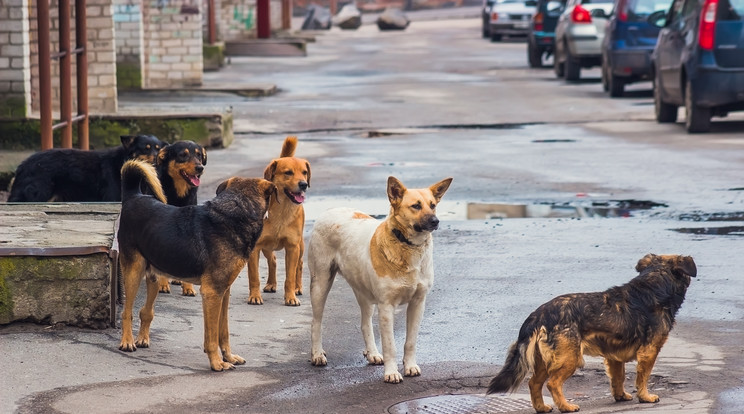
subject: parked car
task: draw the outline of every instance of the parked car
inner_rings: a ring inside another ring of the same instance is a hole
[[[612,0],[568,0],[567,4],[557,23],[555,34],[555,45],[554,68],[557,77],[572,81],[579,79],[581,69],[601,65],[602,52],[601,47],[605,32],[605,27],[613,6]]]
[[[492,41],[500,41],[503,36],[525,36],[528,34],[531,18],[535,11],[536,0],[495,0],[489,4],[489,0],[484,1],[484,13],[488,11],[488,22],[487,26],[484,17],[483,37],[490,37]]]
[[[542,67],[543,56],[546,58],[552,55],[554,50],[555,28],[559,17],[565,7],[567,0],[538,0],[536,6],[535,14],[533,15],[528,33],[528,38],[527,53],[529,66],[535,68]]]
[[[649,16],[650,21],[662,27],[652,57],[654,64],[654,92],[655,114],[658,122],[676,122],[678,106],[684,106],[686,114],[685,128],[689,132],[705,132],[709,130],[712,116],[726,116],[729,112],[744,110],[744,0],[674,0],[668,12]]]
[[[602,47],[602,82],[604,90],[609,92],[610,97],[621,97],[624,93],[625,85],[644,80],[651,80],[653,72],[651,61],[651,55],[657,40],[660,28],[648,22],[648,18],[652,13],[664,12],[669,9],[672,0],[615,0],[613,11],[608,21]]]

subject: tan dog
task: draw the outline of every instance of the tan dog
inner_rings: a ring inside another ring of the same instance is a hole
[[[327,211],[315,223],[308,247],[308,260],[311,276],[311,297],[313,316],[311,335],[312,342],[311,363],[320,367],[328,364],[322,345],[321,325],[325,303],[336,274],[341,273],[353,290],[361,310],[361,328],[366,347],[364,354],[370,364],[384,364],[384,382],[397,383],[403,381],[397,365],[393,323],[395,306],[407,303],[407,322],[403,361],[405,376],[417,376],[422,373],[416,362],[416,341],[424,309],[426,296],[433,283],[433,244],[432,231],[438,228],[439,222],[435,208],[453,180],[448,178],[424,189],[408,189],[394,177],[388,177],[387,192],[391,207],[389,216],[382,222],[352,209],[338,208]],[[371,318],[376,304],[378,308],[380,332],[383,354],[376,347]]]
[[[277,196],[271,199],[268,216],[264,221],[263,231],[248,261],[249,291],[248,303],[258,305],[263,304],[258,269],[260,251],[268,260],[268,278],[263,292],[276,292],[277,287],[275,251],[284,249],[286,274],[284,289],[285,306],[299,306],[300,302],[296,295],[302,295],[302,274],[304,246],[303,234],[305,217],[302,204],[305,199],[305,191],[310,185],[311,172],[309,161],[294,157],[297,141],[295,136],[285,138],[279,158],[272,161],[264,170],[264,178],[274,183],[277,188]]]

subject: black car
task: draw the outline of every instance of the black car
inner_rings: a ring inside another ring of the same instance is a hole
[[[712,116],[726,116],[730,111],[744,111],[744,0],[674,0],[670,9],[665,15],[649,16],[652,22],[662,27],[652,57],[654,64],[654,99],[656,120],[661,123],[677,121],[677,107],[684,106],[686,110],[686,128],[688,132],[705,132],[709,130]]]
[[[533,68],[542,67],[543,56],[548,57],[553,55],[555,35],[555,28],[559,17],[564,9],[566,4],[566,0],[538,0],[535,13],[531,20],[528,36],[527,54],[529,66]]]
[[[651,79],[653,72],[651,61],[651,54],[656,44],[660,28],[648,22],[648,17],[655,12],[665,12],[670,8],[671,0],[615,0],[613,11],[606,27],[606,31],[602,46],[602,82],[604,89],[613,97],[623,96],[625,85],[635,82]]]

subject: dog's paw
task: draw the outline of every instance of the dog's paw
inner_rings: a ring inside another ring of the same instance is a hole
[[[544,404],[540,405],[533,406],[536,412],[539,413],[548,413],[553,411],[551,410],[553,410],[551,405],[546,404],[542,403]]]
[[[421,374],[421,370],[419,366],[415,364],[412,365],[404,368],[404,376],[412,377],[415,376],[420,376]]]
[[[135,346],[138,348],[149,348],[150,342],[149,338],[143,338],[145,337],[141,338],[138,338],[135,343]]]
[[[159,283],[159,293],[171,293],[170,284],[169,286],[168,282],[164,282],[166,283]]]
[[[246,360],[238,355],[234,354],[230,354],[226,355],[223,355],[223,361],[226,362],[236,365],[242,365],[246,363]]]
[[[134,343],[128,342],[121,342],[119,346],[119,350],[126,352],[132,352],[136,351],[137,347]]]
[[[264,292],[273,293],[277,292],[277,288],[276,284],[271,284],[267,283],[263,289]]]
[[[288,306],[300,306],[301,304],[300,300],[295,297],[288,297],[290,298],[285,298],[285,305]]]
[[[566,402],[565,404],[558,406],[559,410],[563,413],[570,412],[577,412],[581,409],[580,408],[579,406],[575,404],[571,404]]]
[[[403,382],[403,378],[399,372],[395,371],[390,373],[385,373],[384,378],[384,382],[388,383],[392,383],[395,384]]]
[[[187,283],[183,283],[182,288],[182,295],[185,296],[196,296],[196,291],[193,284]]]
[[[618,396],[613,396],[616,401],[616,402],[631,401],[633,398],[634,397],[630,394],[626,392],[623,393],[625,394]]]
[[[363,355],[365,356],[368,361],[369,366],[370,365],[382,365],[384,362],[382,354],[376,351],[374,352],[364,351]]]
[[[311,364],[314,366],[326,366],[327,364],[327,360],[326,355],[324,351],[322,351],[312,356],[311,360]]]
[[[182,282],[180,280],[172,279],[170,280],[170,284],[175,285],[182,285]]]
[[[262,297],[259,295],[250,295],[248,299],[247,298],[247,303],[253,305],[262,305],[263,303]]]
[[[231,363],[222,361],[218,361],[215,363],[210,363],[211,369],[218,372],[234,369],[235,369],[235,366]]]
[[[660,400],[659,396],[654,394],[647,393],[645,394],[639,394],[639,402],[644,403],[656,403],[660,401]]]
[[[303,291],[302,287],[298,287],[300,288],[295,289],[295,295],[299,296],[303,295]]]

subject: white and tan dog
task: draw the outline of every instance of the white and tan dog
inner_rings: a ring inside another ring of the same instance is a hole
[[[322,347],[321,325],[325,303],[336,274],[340,272],[352,288],[361,309],[361,328],[366,347],[364,354],[370,364],[384,364],[384,382],[401,383],[402,377],[398,370],[393,327],[395,306],[407,303],[407,325],[403,360],[405,376],[417,376],[421,374],[415,355],[417,337],[424,310],[426,296],[433,283],[433,244],[432,231],[437,229],[439,224],[435,209],[453,179],[447,178],[425,189],[407,189],[396,177],[388,177],[387,192],[391,207],[389,216],[382,222],[356,210],[344,208],[331,209],[316,220],[308,247],[308,262],[311,275],[310,287],[313,316],[311,335],[312,343],[311,363],[316,366],[327,365],[326,355]],[[383,355],[376,347],[371,318],[376,304],[378,308],[379,325]]]

